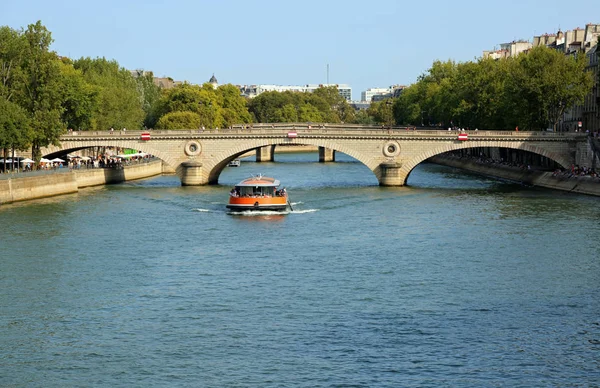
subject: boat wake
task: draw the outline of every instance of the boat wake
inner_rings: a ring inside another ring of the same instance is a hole
[[[304,214],[319,211],[319,209],[305,209],[303,210],[296,210],[290,211],[292,210],[278,211],[267,211],[269,210],[261,211],[248,211],[236,212],[228,211],[227,214],[238,216],[268,216],[277,215],[300,214]]]
[[[306,209],[302,210],[296,210],[289,212],[292,214],[300,214],[311,213],[319,211],[319,209]]]
[[[270,216],[277,215],[300,214],[304,214],[316,212],[321,209],[304,209],[300,210],[296,209],[295,210],[275,211],[271,210],[257,211],[245,211],[237,212],[218,209],[214,209],[196,208],[192,211],[202,213],[223,213],[236,216]]]

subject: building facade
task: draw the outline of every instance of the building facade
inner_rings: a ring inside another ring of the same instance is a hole
[[[527,51],[532,47],[532,43],[526,40],[516,40],[514,41],[500,44],[500,49],[491,51],[483,51],[483,58],[485,59],[490,58],[495,59],[499,59],[517,56],[519,54]]]
[[[370,102],[375,95],[380,95],[391,94],[392,92],[392,86],[391,86],[387,88],[370,88],[365,91],[361,92],[361,101],[368,102]]]
[[[366,90],[361,93],[361,101],[370,103],[371,102],[381,101],[390,98],[395,98],[399,97],[402,91],[406,86],[404,85],[393,85],[387,88],[371,88]]]
[[[311,93],[320,88],[333,86],[337,87],[339,94],[348,101],[351,101],[352,94],[352,90],[350,86],[346,84],[318,84],[296,85],[279,85],[260,84],[256,85],[244,85],[238,86],[242,95],[248,98],[253,98],[265,92],[273,91],[280,92],[288,91],[295,92],[311,92]]]
[[[582,112],[583,110],[583,129],[592,132],[600,132],[600,81],[600,60],[599,62],[600,52],[599,41],[597,40],[598,43],[586,53],[587,63],[586,70],[593,74],[593,84],[591,92],[585,97]]]

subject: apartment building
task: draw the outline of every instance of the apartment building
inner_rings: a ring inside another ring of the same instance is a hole
[[[526,40],[516,40],[514,41],[500,44],[500,49],[496,50],[488,51],[483,51],[483,58],[501,59],[504,58],[513,57],[532,48],[532,43]]]
[[[249,98],[253,98],[265,92],[270,91],[282,92],[286,91],[299,92],[313,92],[319,88],[333,86],[337,87],[339,94],[348,101],[351,101],[352,97],[352,88],[346,84],[318,84],[296,85],[278,85],[261,84],[257,85],[243,85],[239,86],[242,95]]]

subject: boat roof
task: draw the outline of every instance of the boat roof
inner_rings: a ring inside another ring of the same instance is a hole
[[[268,186],[276,187],[280,185],[280,181],[274,178],[262,176],[263,175],[257,175],[259,176],[254,176],[246,179],[238,183],[235,187],[240,187],[249,186],[253,187]]]

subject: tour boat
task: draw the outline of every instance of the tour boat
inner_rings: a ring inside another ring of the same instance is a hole
[[[230,192],[229,204],[226,207],[232,211],[263,211],[267,210],[276,211],[282,211],[286,210],[289,204],[287,193],[285,187],[279,190],[280,181],[274,178],[258,175],[246,179],[238,183]]]
[[[239,167],[241,163],[240,159],[234,159],[228,163],[228,167]]]

